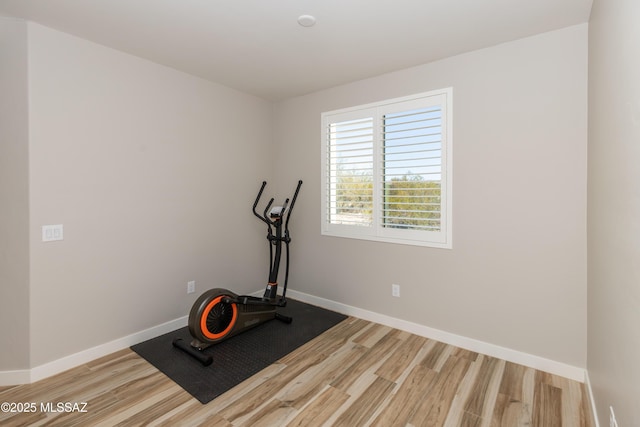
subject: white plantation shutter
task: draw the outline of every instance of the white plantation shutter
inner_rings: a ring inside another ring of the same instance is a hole
[[[382,226],[387,227],[439,231],[441,222],[440,192],[442,169],[442,133],[441,129],[442,111],[441,106],[425,108],[384,115],[383,140],[382,148],[383,152],[381,181],[381,186],[384,190],[382,210]]]
[[[373,135],[373,118],[364,118],[339,122],[329,124],[328,160],[329,164],[329,192],[328,209],[329,221],[334,224],[339,224],[363,226],[372,226],[374,205],[373,196],[373,158],[374,154]]]
[[[323,149],[322,234],[331,236],[350,237],[391,242],[451,248],[451,88],[354,108],[324,113],[322,117]]]

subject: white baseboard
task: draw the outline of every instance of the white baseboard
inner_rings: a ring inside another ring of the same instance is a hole
[[[31,371],[27,369],[24,370],[0,371],[0,386],[6,386],[23,384],[27,384],[31,382]]]
[[[29,370],[0,371],[0,386],[4,386],[31,383],[51,376],[131,346],[155,337],[172,331],[187,325],[188,315],[112,341],[47,363],[33,368]]]
[[[388,326],[459,347],[533,368],[582,382],[587,378],[585,369],[481,341],[373,312],[289,289],[288,295],[297,300],[341,313]],[[0,386],[31,383],[48,377],[112,353],[187,325],[187,315],[168,322],[62,358],[28,370],[0,371]],[[253,294],[261,295],[263,291],[258,291]]]
[[[585,369],[511,349],[436,329],[404,320],[388,316],[329,300],[289,289],[287,295],[294,299],[337,312],[388,326],[448,344],[536,369],[581,382],[585,381]]]

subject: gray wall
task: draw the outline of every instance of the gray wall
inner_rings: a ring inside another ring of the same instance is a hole
[[[29,22],[29,103],[30,252],[31,364],[32,368],[186,315],[198,294],[211,287],[230,287],[242,292],[257,291],[266,281],[264,229],[251,213],[251,205],[262,180],[271,177],[270,153],[271,147],[271,104],[267,101]],[[40,226],[47,224],[64,224],[64,241],[41,243]],[[188,280],[196,280],[197,294],[187,295],[186,285]]]
[[[0,18],[0,165],[0,337],[2,341],[2,349],[0,353],[0,371],[29,369],[29,236],[28,219],[29,215],[28,172],[27,66],[27,30],[26,23],[19,20]]]
[[[640,366],[640,189],[640,25],[640,2],[629,0],[595,0],[589,27],[589,93],[588,252],[589,265],[588,276],[588,371],[594,393],[601,425],[608,426],[609,406],[613,406],[620,426],[640,426]]]
[[[586,238],[587,24],[540,35],[281,102],[275,110],[275,139],[283,167],[277,170],[279,186],[290,185],[299,177],[306,181],[296,217],[295,265],[292,271],[292,286],[298,291],[579,367],[586,367]],[[453,90],[453,250],[444,250],[320,236],[320,112],[451,86]],[[401,299],[391,298],[391,283],[401,284]]]

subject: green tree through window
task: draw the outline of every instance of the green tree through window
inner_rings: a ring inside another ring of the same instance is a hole
[[[385,183],[384,198],[384,227],[438,230],[440,229],[441,182],[437,181],[426,181],[419,176],[404,176],[400,178],[394,178]]]

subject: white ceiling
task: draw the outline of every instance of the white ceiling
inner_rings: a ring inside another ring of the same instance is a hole
[[[0,0],[0,15],[26,19],[271,100],[278,100],[425,63],[457,54],[588,21],[592,0],[226,0]],[[316,16],[317,24],[309,29],[298,25],[297,19],[302,13]]]

